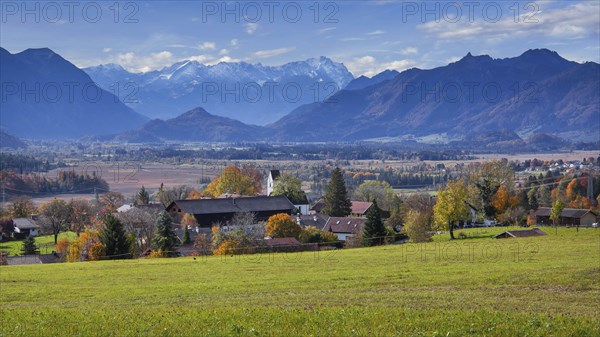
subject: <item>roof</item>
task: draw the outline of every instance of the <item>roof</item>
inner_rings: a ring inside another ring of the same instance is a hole
[[[266,239],[262,241],[266,244],[266,245],[270,247],[277,246],[297,246],[302,244],[295,238],[293,237],[285,237],[283,238],[278,238]]]
[[[587,209],[564,208],[562,212],[561,213],[561,217],[568,218],[580,218],[591,212],[591,213],[595,215],[595,213]],[[535,215],[536,216],[550,216],[551,210],[551,208],[547,207],[541,207],[536,210]]]
[[[296,216],[296,219],[297,223],[303,227],[313,226],[321,230],[324,228],[329,218],[328,216],[319,214],[316,214],[312,215],[302,215]]]
[[[175,203],[184,213],[199,214],[216,214],[227,213],[250,212],[275,211],[292,210],[296,207],[284,196],[277,196],[273,197],[263,196],[257,196],[255,197],[229,198],[217,199],[183,200],[178,200],[171,203],[167,208],[170,209]]]
[[[326,206],[326,205],[323,199],[321,199],[319,200],[309,209],[318,213],[320,213]]]
[[[18,265],[37,264],[41,264],[56,263],[61,262],[60,255],[56,254],[40,254],[36,255],[12,256],[7,257],[7,265]]]
[[[358,233],[363,230],[366,219],[364,218],[340,217],[330,217],[327,222],[322,231],[329,231],[335,233],[341,233],[354,234]]]
[[[133,204],[125,204],[117,208],[117,212],[122,213],[122,212],[126,212],[131,209],[135,207],[134,206]]]
[[[518,230],[506,231],[496,235],[492,238],[520,237],[544,236],[548,234],[538,228],[532,228],[534,229],[524,230]]]
[[[275,180],[281,176],[279,175],[281,175],[279,170],[270,170],[270,175],[273,181],[274,180]]]
[[[135,207],[142,210],[147,211],[152,211],[156,210],[161,211],[165,210],[165,207],[160,203],[149,203],[151,204],[136,205]]]
[[[364,215],[366,212],[373,204],[372,202],[352,201],[351,202],[351,213],[354,214],[359,214]]]
[[[13,220],[14,226],[20,229],[36,229],[40,227],[34,220],[27,218],[14,218]]]

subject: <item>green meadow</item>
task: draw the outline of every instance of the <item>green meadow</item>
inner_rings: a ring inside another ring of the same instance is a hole
[[[450,242],[447,234],[436,236],[434,242],[331,251],[233,256],[187,257],[171,259],[146,259],[0,267],[0,336],[357,336],[600,336],[600,231],[596,229],[544,228],[549,236],[512,239],[491,239],[492,235],[508,228],[466,229],[467,238]]]

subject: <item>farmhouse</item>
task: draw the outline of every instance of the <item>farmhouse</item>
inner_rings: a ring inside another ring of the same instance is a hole
[[[337,235],[339,241],[343,241],[358,234],[363,231],[366,219],[364,218],[338,217],[329,217],[322,231],[328,231],[333,233]]]
[[[16,239],[23,239],[30,236],[38,236],[38,232],[41,226],[37,224],[35,220],[28,218],[13,218],[14,228],[14,235]]]
[[[547,235],[545,232],[537,228],[532,228],[534,229],[524,230],[520,230],[506,231],[496,235],[492,238],[505,238],[526,237],[539,236],[543,236]]]
[[[351,202],[351,215],[357,217],[364,217],[369,209],[373,206],[373,202],[352,201]]]
[[[280,213],[292,214],[295,207],[285,196],[267,197],[269,196],[258,196],[254,197],[231,198],[217,199],[183,200],[173,201],[166,209],[167,211],[175,221],[179,221],[185,213],[193,214],[197,221],[199,226],[206,228],[211,226],[216,223],[220,223],[225,224],[231,220],[236,213],[243,212],[252,212],[256,214],[256,221],[266,221],[271,216]]]
[[[594,223],[598,221],[598,215],[595,213],[587,209],[582,209],[564,208],[559,219],[557,221],[557,225],[562,226],[571,226],[590,227]],[[550,217],[551,208],[545,207],[539,207],[535,213],[536,221],[536,225],[552,225],[553,222]]]

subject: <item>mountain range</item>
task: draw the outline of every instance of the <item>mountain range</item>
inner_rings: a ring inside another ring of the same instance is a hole
[[[354,79],[344,66],[324,57],[273,67],[243,63],[222,63],[208,67],[189,60],[158,71],[134,75],[117,66],[100,66],[81,70],[48,49],[30,49],[14,55],[1,49],[3,95],[1,129],[20,138],[72,138],[95,135],[131,142],[192,141],[354,141],[360,140],[463,144],[483,144],[487,147],[509,143],[513,144],[574,141],[599,142],[600,135],[600,65],[592,62],[578,63],[566,60],[555,52],[545,49],[529,50],[517,57],[496,59],[486,55],[476,56],[469,53],[461,59],[448,65],[431,69],[412,68],[401,72],[387,70],[371,78],[361,77]],[[228,88],[236,83],[255,83],[264,89],[269,80],[298,84],[300,89],[312,83],[336,83],[330,94],[311,99],[305,104],[284,99],[271,103],[260,100],[254,103],[223,100],[196,102],[199,89],[208,89],[207,84]],[[36,84],[59,83],[65,85],[71,82],[88,85],[90,93],[98,89],[103,99],[92,102],[89,98],[69,100],[64,97],[50,103],[47,98],[37,102],[10,85],[24,83],[25,88],[34,88]],[[141,88],[130,93],[136,94],[144,106],[152,105],[162,117],[148,120],[115,97],[109,83],[132,80]],[[111,92],[98,87],[107,87]]]
[[[106,90],[119,90],[119,96],[128,106],[149,117],[166,119],[171,118],[199,106],[217,115],[236,119],[246,123],[262,125],[276,121],[292,110],[304,104],[319,101],[343,88],[354,79],[352,75],[343,64],[334,62],[325,56],[277,66],[267,66],[242,62],[236,63],[223,62],[213,65],[205,65],[195,61],[182,61],[159,70],[142,73],[130,73],[117,64],[102,65],[83,69],[93,80]]]
[[[48,48],[28,49],[19,53],[13,54],[0,47],[0,78],[2,87],[1,114],[0,126],[2,130],[21,138],[53,139],[76,138],[92,134],[117,133],[141,127],[148,119],[126,106],[113,94],[98,87],[87,74]]]

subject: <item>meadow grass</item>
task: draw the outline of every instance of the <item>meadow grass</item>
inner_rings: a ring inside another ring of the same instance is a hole
[[[55,250],[54,237],[53,235],[47,235],[35,237],[35,242],[39,249],[41,254],[49,254]],[[8,252],[9,256],[21,255],[21,251],[23,240],[15,240],[13,241],[4,241],[0,242],[0,251]],[[62,232],[64,233],[59,233],[58,238],[59,241],[64,238],[66,238],[72,241],[76,238],[76,233],[72,232]]]
[[[233,256],[189,257],[170,259],[146,259],[0,267],[0,336],[198,336],[472,336],[600,336],[600,231],[593,229],[544,229],[549,236],[514,239],[490,239],[491,235],[507,228],[465,229],[468,238],[449,242],[446,234],[435,237],[435,242],[331,251]]]

